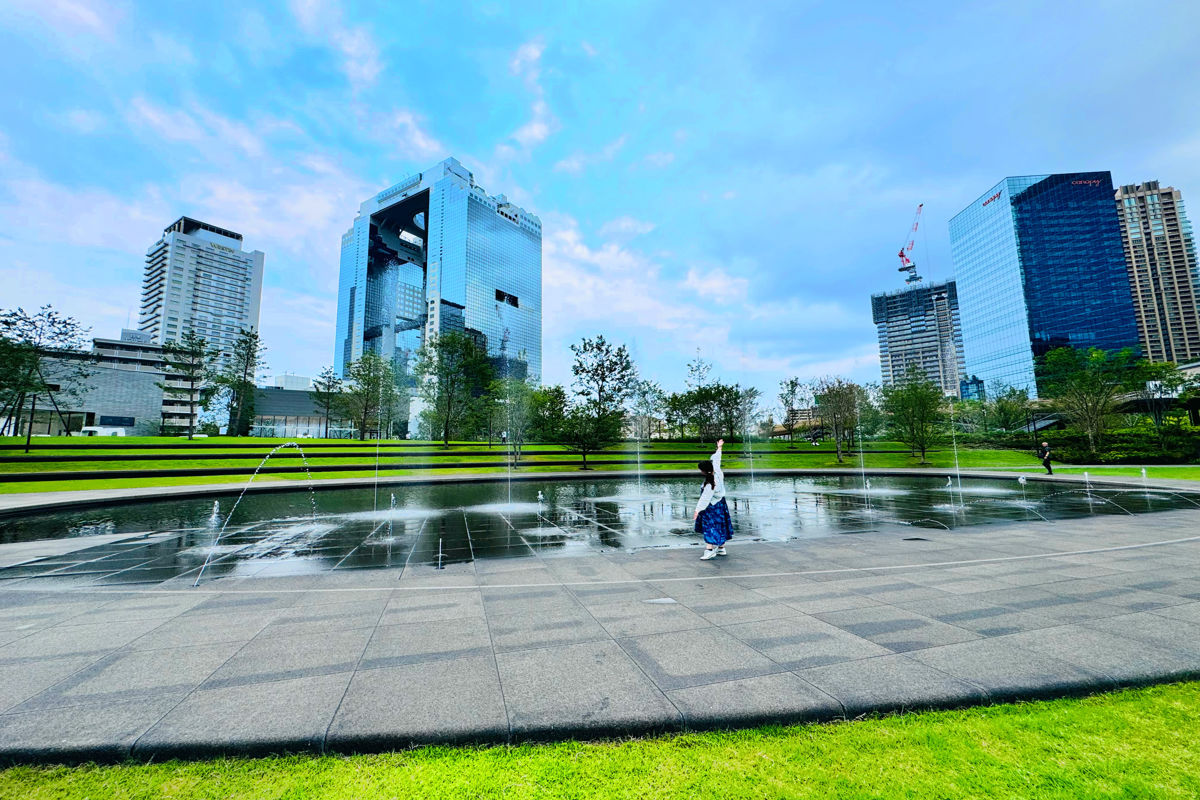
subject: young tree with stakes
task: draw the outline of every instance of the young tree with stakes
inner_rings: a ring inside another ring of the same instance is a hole
[[[228,436],[247,436],[254,416],[255,384],[256,375],[267,366],[263,356],[265,348],[256,329],[240,329],[222,368],[214,378],[214,384],[219,388],[228,404]]]
[[[196,409],[206,404],[213,375],[213,367],[219,355],[218,350],[210,345],[206,339],[189,330],[182,335],[178,341],[166,342],[163,346],[164,382],[157,384],[166,395],[184,398],[188,406],[187,437],[190,441],[194,436],[196,424]]]
[[[56,395],[77,396],[87,378],[91,376],[91,356],[83,352],[88,330],[72,317],[58,313],[48,304],[31,314],[20,307],[0,313],[0,397],[6,418],[5,427],[12,421],[14,434],[19,430],[25,401],[30,400],[29,422],[27,426],[26,449],[28,453],[39,396],[50,400],[68,437],[71,431],[57,403]]]
[[[583,461],[582,469],[587,469],[587,456],[620,441],[624,422],[624,406],[632,393],[638,375],[625,345],[614,347],[601,335],[593,339],[583,338],[579,344],[570,346],[575,358],[573,366],[575,402],[572,403],[564,421],[566,443],[570,449],[581,454]]]
[[[446,332],[430,340],[418,352],[414,371],[418,378],[418,391],[426,406],[423,414],[431,429],[439,432],[444,447],[448,447],[452,431],[459,430],[478,410],[478,405],[494,375],[494,370],[483,349],[464,333]]]
[[[797,426],[799,411],[799,405],[803,384],[799,377],[791,377],[780,382],[780,391],[778,399],[783,409],[784,415],[781,424],[788,436],[790,448],[795,448],[794,433]]]
[[[857,384],[837,376],[828,376],[817,380],[814,384],[812,391],[823,424],[829,427],[835,442],[836,456],[839,463],[843,462],[842,447],[849,431],[853,431],[858,415],[858,407],[861,395],[861,389]]]
[[[326,366],[312,383],[312,390],[309,394],[315,405],[321,410],[324,421],[324,438],[329,438],[329,432],[330,418],[344,389],[344,382],[337,375],[333,368]]]
[[[347,387],[338,397],[335,406],[346,418],[354,421],[358,428],[360,441],[365,440],[370,425],[374,423],[381,438],[383,433],[383,418],[390,419],[398,397],[391,363],[374,352],[365,352],[362,357],[348,365],[345,370]]]

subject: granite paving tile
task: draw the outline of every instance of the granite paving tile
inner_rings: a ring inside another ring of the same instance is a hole
[[[847,632],[885,647],[894,652],[905,652],[978,638],[978,634],[956,626],[948,625],[896,606],[875,606],[865,608],[816,614],[815,617]]]
[[[417,622],[376,628],[362,657],[359,670],[369,670],[471,657],[490,656],[493,651],[487,622],[481,617],[466,617],[458,619]],[[441,667],[435,667],[429,671],[435,671]]]
[[[911,658],[959,679],[981,687],[986,690],[990,699],[997,702],[1020,698],[1052,697],[1094,691],[1111,685],[1111,680],[1101,673],[1083,669],[1063,660],[1020,647],[1010,641],[1011,637],[995,637],[919,650],[908,654]]]
[[[810,616],[798,615],[788,619],[765,621],[724,627],[725,631],[787,669],[796,670],[889,654],[891,650]]]
[[[620,644],[629,655],[662,690],[668,690],[751,677],[784,671],[783,667],[721,629],[703,629],[620,639]]]
[[[839,702],[790,672],[767,675],[667,691],[667,696],[682,715],[685,727],[694,729],[723,728],[769,724],[794,724],[807,721],[832,719],[842,716],[843,710]]]
[[[868,713],[939,707],[952,707],[982,703],[986,700],[986,693],[978,686],[955,678],[904,655],[896,654],[800,670],[795,674],[841,702],[847,716],[852,718]]]

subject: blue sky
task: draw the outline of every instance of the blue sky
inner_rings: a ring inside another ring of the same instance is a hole
[[[917,259],[925,278],[951,277],[947,219],[1006,175],[1107,168],[1119,184],[1160,178],[1200,205],[1200,6],[1193,2],[822,3],[486,3],[458,6],[443,2],[368,4],[315,0],[284,2],[135,3],[118,0],[5,0],[0,27],[3,115],[0,119],[0,306],[53,304],[107,336],[136,318],[143,254],[167,224],[184,213],[239,231],[267,256],[262,322],[271,371],[311,375],[331,362],[339,239],[363,198],[451,154],[463,162],[490,193],[504,193],[543,219],[545,378],[569,381],[569,343],[597,332],[630,345],[644,374],[681,389],[686,363],[699,349],[723,379],[755,384],[773,395],[782,376],[838,373],[862,380],[880,380],[869,293],[903,286],[894,258],[918,202],[926,203]]]

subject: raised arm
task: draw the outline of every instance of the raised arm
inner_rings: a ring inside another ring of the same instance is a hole
[[[722,475],[721,462],[724,440],[720,438],[717,443],[717,448],[710,458],[715,474]]]

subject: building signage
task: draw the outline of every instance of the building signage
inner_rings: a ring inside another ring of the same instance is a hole
[[[995,194],[983,201],[982,206],[986,206],[996,200],[1001,196],[1001,192],[994,193]]]
[[[1097,179],[1093,179],[1089,180],[1075,180],[1071,182],[1071,185],[1078,185],[1097,186],[1097,187],[1101,185],[1101,180]]]
[[[210,249],[220,250],[226,252],[233,254],[237,254],[235,250],[229,247],[210,242],[209,245]]]

